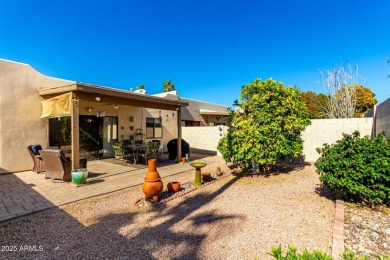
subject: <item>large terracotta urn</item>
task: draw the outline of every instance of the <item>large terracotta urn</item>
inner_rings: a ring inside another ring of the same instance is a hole
[[[159,198],[159,196],[161,193],[163,189],[163,184],[159,175],[156,168],[156,159],[152,159],[148,160],[148,171],[145,178],[144,183],[142,188],[145,195],[145,200],[147,200],[151,198],[156,202],[158,202]]]

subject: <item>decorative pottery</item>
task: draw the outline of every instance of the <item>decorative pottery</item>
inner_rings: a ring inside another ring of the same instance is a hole
[[[169,182],[167,185],[167,187],[168,191],[173,192],[178,192],[180,189],[180,183],[175,181],[176,182]]]
[[[211,174],[208,170],[207,172],[203,172],[202,175],[202,180],[209,180],[211,178]]]
[[[159,196],[161,193],[163,189],[163,184],[160,177],[159,173],[157,172],[156,165],[156,159],[152,159],[148,160],[148,171],[145,178],[144,183],[142,188],[145,195],[145,200],[147,200],[151,198],[156,202],[158,202],[159,198]]]
[[[186,163],[186,157],[182,157],[181,159],[181,163],[184,164]]]
[[[193,184],[195,187],[200,186],[202,185],[201,178],[201,168],[206,166],[208,164],[201,162],[193,162],[189,164],[195,168],[195,177],[194,184]]]
[[[88,170],[85,168],[81,168],[83,169],[77,169],[71,172],[73,184],[74,183],[78,185],[81,184],[85,184],[88,176]]]
[[[215,174],[217,176],[221,176],[223,174],[220,168],[221,167],[216,167]]]

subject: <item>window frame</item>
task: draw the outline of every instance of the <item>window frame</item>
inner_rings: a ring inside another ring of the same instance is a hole
[[[146,117],[145,123],[146,125],[145,130],[146,128],[146,139],[161,138],[163,138],[163,120],[160,118],[158,118]],[[152,130],[152,136],[148,136],[148,129],[152,127],[148,127],[149,122],[147,121],[152,120],[153,125]],[[161,136],[156,136],[156,128],[161,128]],[[159,120],[160,127],[156,127],[156,121]]]

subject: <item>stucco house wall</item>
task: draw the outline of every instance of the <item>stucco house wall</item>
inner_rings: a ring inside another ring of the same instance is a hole
[[[48,137],[47,136],[47,120],[40,119],[41,111],[41,98],[38,94],[38,90],[43,88],[60,86],[72,84],[76,82],[65,80],[57,79],[45,76],[36,71],[30,65],[0,59],[0,173],[20,171],[32,168],[32,162],[27,151],[27,145],[38,143],[47,146]]]
[[[0,59],[0,174],[3,173],[23,171],[32,169],[33,163],[27,150],[27,146],[33,144],[41,144],[43,148],[49,147],[48,126],[49,119],[46,118],[40,119],[42,108],[41,102],[43,99],[38,93],[40,90],[73,85],[78,83],[73,81],[58,79],[43,75],[27,64]],[[145,117],[157,117],[158,110],[153,110],[150,112],[146,109],[129,105],[119,105],[118,109],[115,109],[114,104],[107,102],[103,99],[99,102],[93,102],[84,100],[78,96],[79,112],[80,115],[96,115],[96,111],[104,111],[107,116],[118,117],[118,124],[117,129],[110,129],[111,132],[117,130],[116,136],[118,140],[128,139],[133,136],[138,128],[142,129],[143,133],[146,133],[146,126]],[[165,143],[171,139],[177,138],[177,112],[163,110],[163,115],[170,114],[169,121],[166,118],[163,124],[164,130],[163,134]],[[91,113],[87,110],[91,107]],[[148,140],[144,136],[144,142]],[[176,116],[171,116],[173,112]]]
[[[177,138],[177,133],[178,135],[177,128],[177,112],[173,111],[163,110],[154,109],[150,109],[144,108],[146,109],[143,109],[144,120],[146,120],[146,118],[159,118],[161,115],[162,125],[162,138],[154,138],[146,139],[146,143],[147,142],[151,140],[161,140],[163,147],[165,153],[167,150],[166,146],[169,141]],[[145,130],[144,133],[146,132]]]

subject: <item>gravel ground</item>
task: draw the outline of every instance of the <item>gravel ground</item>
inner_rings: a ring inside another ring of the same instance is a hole
[[[268,254],[272,246],[281,244],[285,249],[289,243],[299,248],[318,249],[323,250],[330,254],[335,207],[334,201],[329,199],[329,193],[321,187],[314,166],[308,166],[298,171],[267,177],[238,177],[230,175],[211,184],[200,188],[183,196],[155,206],[138,207],[134,204],[143,194],[140,186],[106,196],[73,203],[60,208],[32,215],[20,221],[0,228],[1,259],[27,258],[58,259],[68,258],[81,259],[111,258],[116,259],[252,259],[272,259]],[[165,184],[172,181],[186,182],[193,179],[193,171],[162,179]]]
[[[355,204],[347,203],[345,211],[345,229],[344,233],[345,239],[345,247],[359,255],[364,256],[368,256],[373,259],[378,255],[390,257],[390,208],[377,208],[373,209]]]

